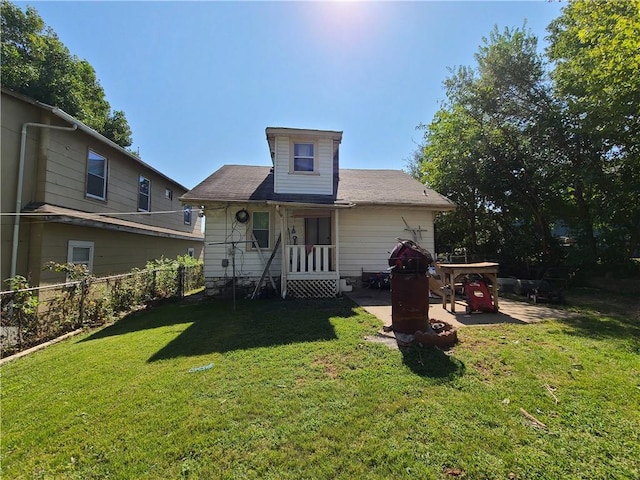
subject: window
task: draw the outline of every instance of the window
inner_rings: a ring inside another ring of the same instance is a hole
[[[269,223],[270,217],[269,212],[253,212],[252,228],[252,232],[254,237],[257,242],[257,246],[261,248],[269,248]],[[256,247],[256,243],[254,240],[253,246]]]
[[[195,254],[195,249],[193,247],[189,247],[187,250],[187,255],[193,258],[194,258]]]
[[[314,172],[314,143],[294,143],[293,150],[293,172]]]
[[[172,200],[173,196],[173,193],[171,189],[167,188],[165,190],[165,198],[169,200]]]
[[[103,200],[107,199],[106,198],[107,164],[107,160],[105,156],[100,155],[90,149],[88,153],[87,169],[86,196],[92,198]]]
[[[191,225],[192,218],[192,214],[191,207],[187,205],[185,206],[184,207],[184,224],[187,225]]]
[[[88,270],[91,272],[93,268],[93,263],[94,243],[87,241],[77,241],[69,240],[68,245],[68,253],[67,262],[69,263],[86,265]]]
[[[138,211],[150,211],[150,181],[146,178],[140,175],[139,180],[139,186]]]

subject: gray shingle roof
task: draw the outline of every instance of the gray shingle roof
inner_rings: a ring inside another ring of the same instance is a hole
[[[154,226],[132,221],[115,218],[110,215],[118,215],[118,211],[107,214],[86,212],[57,206],[48,204],[42,204],[30,203],[24,209],[24,213],[32,213],[46,215],[46,220],[51,222],[68,223],[86,226],[92,226],[109,230],[114,230],[140,234],[144,234],[179,239],[197,241],[202,241],[205,237],[200,231],[194,232],[183,231],[167,228]]]
[[[277,194],[273,192],[273,172],[271,167],[238,165],[225,165],[180,198],[186,203],[194,203],[211,201],[232,202],[283,202],[312,203],[332,205],[354,204],[383,205],[427,206],[439,210],[450,210],[456,207],[450,200],[430,189],[400,170],[341,169],[337,195]]]

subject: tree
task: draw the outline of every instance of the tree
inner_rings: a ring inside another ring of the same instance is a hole
[[[578,239],[575,258],[584,266],[630,259],[640,244],[640,0],[620,2],[597,0],[572,0],[563,10],[562,15],[551,23],[547,59],[537,51],[537,38],[524,29],[492,31],[475,56],[477,66],[457,68],[445,82],[447,101],[426,130],[423,147],[414,159],[416,165],[411,169],[457,202],[461,208],[447,219],[448,231],[478,247],[498,231],[502,236],[513,239],[513,244],[542,252],[545,262],[559,261],[559,251],[550,230],[556,224],[567,225]],[[525,252],[512,252],[516,258]]]
[[[117,111],[113,113],[93,68],[88,62],[73,56],[51,28],[47,27],[35,9],[29,6],[25,12],[7,0],[2,0],[1,15],[2,42],[1,51],[1,65],[2,85],[6,87],[45,103],[58,107],[121,146],[126,148],[132,144],[130,128],[123,112]]]
[[[548,26],[550,45],[547,50],[548,57],[556,63],[553,73],[557,97],[563,100],[566,131],[566,152],[576,173],[574,188],[570,197],[582,218],[581,231],[595,250],[595,231],[600,239],[600,254],[608,258],[619,257],[628,258],[637,250],[640,240],[640,200],[638,193],[640,176],[640,0],[613,1],[593,0],[569,1],[561,15]]]
[[[420,156],[422,180],[427,182],[429,186],[454,201],[458,207],[455,212],[438,216],[438,246],[446,245],[451,249],[466,247],[473,255],[487,250],[486,229],[481,228],[486,225],[491,211],[489,201],[479,187],[479,164],[477,160],[480,156],[478,149],[481,133],[471,118],[460,108],[453,107],[449,110],[444,108],[437,112],[431,124],[423,127],[426,131],[424,145]]]
[[[131,131],[123,111],[114,111],[112,115],[107,120],[104,126],[103,133],[106,137],[110,139],[119,145],[126,147],[131,146]],[[137,155],[134,151],[133,153]]]
[[[447,102],[427,129],[422,161],[423,171],[428,182],[437,184],[445,195],[450,192],[460,207],[457,215],[470,225],[467,240],[474,249],[483,241],[504,253],[511,249],[514,256],[523,256],[525,252],[517,250],[519,245],[526,245],[531,255],[537,250],[546,262],[558,258],[550,230],[556,215],[551,207],[558,200],[554,188],[556,165],[550,132],[557,115],[542,59],[537,50],[537,38],[523,29],[505,29],[502,33],[495,27],[476,54],[477,68],[459,67],[445,82]]]

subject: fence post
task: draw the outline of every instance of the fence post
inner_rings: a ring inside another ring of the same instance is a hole
[[[84,304],[88,288],[87,283],[87,279],[83,278],[80,282],[80,288],[81,290],[80,295],[79,312],[78,323],[78,327],[83,325],[84,321]]]
[[[177,292],[179,297],[182,298],[184,297],[185,275],[185,266],[181,264],[178,267],[177,271],[178,279],[178,292]]]
[[[22,309],[18,309],[18,314],[17,312],[18,320],[18,347],[21,351],[22,350],[23,346],[23,316]],[[15,300],[13,300],[14,306],[15,304]],[[14,307],[12,306],[12,310],[14,310]],[[16,295],[15,293],[14,296]]]

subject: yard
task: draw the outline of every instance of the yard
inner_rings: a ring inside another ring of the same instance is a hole
[[[447,353],[434,349],[397,351],[363,339],[378,330],[382,323],[346,298],[324,301],[240,301],[235,312],[230,301],[178,302],[136,313],[107,328],[78,336],[2,366],[1,456],[3,478],[113,478],[158,479],[176,478],[371,479],[479,479],[627,479],[640,478],[640,318],[636,297],[618,297],[614,303],[593,297],[593,292],[579,292],[569,298],[581,314],[574,319],[526,325],[507,324],[460,329],[460,343]]]

